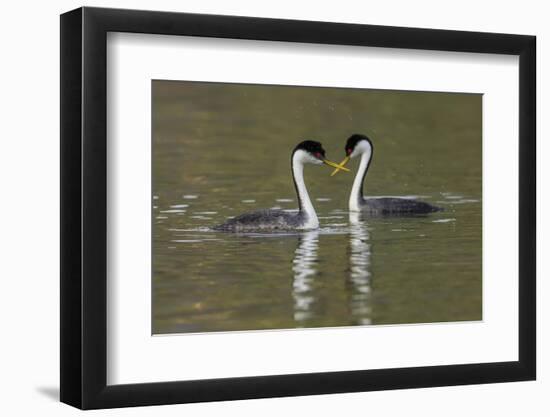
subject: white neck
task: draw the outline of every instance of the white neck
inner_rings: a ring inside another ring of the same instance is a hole
[[[314,208],[305,185],[303,174],[304,162],[304,158],[303,151],[296,151],[293,156],[292,161],[292,170],[295,183],[301,211],[305,216],[306,220],[304,224],[301,228],[306,229],[313,229],[319,227],[318,219]]]
[[[363,195],[362,191],[364,178],[369,165],[372,154],[371,150],[367,148],[361,155],[360,165],[354,180],[349,200],[349,211],[361,211],[361,203],[363,200]]]

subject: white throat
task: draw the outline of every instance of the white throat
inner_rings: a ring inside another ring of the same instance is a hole
[[[299,200],[301,204],[301,210],[305,217],[305,223],[299,228],[306,229],[314,229],[319,227],[319,222],[314,208],[305,185],[303,174],[304,162],[311,162],[312,156],[301,150],[299,150],[294,153],[292,160],[292,170]]]
[[[363,200],[362,190],[365,173],[368,168],[372,153],[370,146],[364,146],[363,148],[362,143],[354,151],[355,152],[361,152],[361,158],[358,170],[353,183],[351,192],[349,200],[349,210],[353,212],[361,211],[361,204]]]

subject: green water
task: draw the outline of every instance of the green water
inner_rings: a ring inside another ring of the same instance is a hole
[[[363,90],[154,81],[152,86],[153,122],[153,275],[153,333],[173,333],[480,320],[482,315],[481,95]],[[290,170],[290,152],[296,144],[307,138],[322,142],[329,159],[340,161],[344,155],[344,141],[353,133],[368,134],[374,145],[374,155],[365,184],[366,195],[414,196],[446,209],[442,212],[415,218],[368,218],[348,214],[347,203],[358,160],[350,162],[351,172],[330,177],[331,169],[325,166],[305,166],[305,179],[322,227],[318,231],[264,235],[243,235],[215,232],[208,228],[242,212],[265,208],[295,209],[297,205]]]

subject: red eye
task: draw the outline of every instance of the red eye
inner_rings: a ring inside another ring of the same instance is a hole
[[[320,159],[322,156],[320,152],[315,152],[314,156],[315,154],[315,158],[316,157]]]
[[[346,149],[346,152],[348,156],[352,153],[352,149],[351,148],[347,148],[349,149]]]

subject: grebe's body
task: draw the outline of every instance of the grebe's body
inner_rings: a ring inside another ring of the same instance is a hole
[[[349,208],[350,212],[362,212],[366,214],[387,216],[396,215],[407,215],[426,214],[442,210],[442,209],[425,202],[416,200],[410,198],[388,197],[365,197],[363,194],[364,181],[372,159],[373,153],[373,146],[370,140],[366,136],[355,134],[350,137],[347,142],[345,147],[346,157],[339,166],[343,166],[351,159],[360,156],[360,161],[359,168],[354,180],[349,200]],[[333,175],[338,171],[338,167],[333,173]]]
[[[293,179],[299,204],[299,209],[295,212],[288,212],[281,210],[261,210],[242,214],[234,218],[228,220],[224,223],[213,228],[216,230],[234,232],[253,232],[303,229],[303,230],[319,228],[319,221],[305,185],[303,171],[305,164],[313,164],[317,165],[324,164],[334,167],[338,167],[338,165],[325,159],[325,152],[320,143],[313,141],[304,141],[297,145],[293,151],[291,157],[291,167]]]
[[[372,197],[368,198],[363,198],[357,211],[360,211],[373,216],[396,216],[422,214],[426,214],[434,212],[441,211],[442,209],[425,202],[407,198],[379,197]]]
[[[443,210],[439,207],[433,206],[431,204],[409,198],[397,197],[369,197],[363,199],[359,204],[358,209],[352,211],[358,211],[375,216],[396,216],[433,213],[433,212]]]
[[[245,213],[228,220],[224,223],[214,227],[214,230],[236,232],[253,232],[301,229],[310,229],[319,227],[318,220],[316,214],[313,219],[308,219],[308,216],[303,212],[299,211],[295,213],[272,209],[266,209]],[[307,227],[308,220],[310,220],[310,227]]]

